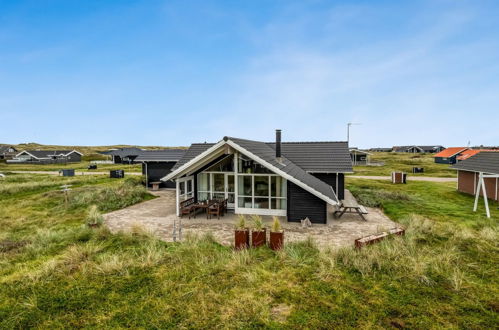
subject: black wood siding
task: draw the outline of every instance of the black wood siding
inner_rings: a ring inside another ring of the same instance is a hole
[[[326,202],[305,190],[289,181],[287,183],[287,217],[289,222],[298,222],[304,218],[308,217],[312,223],[327,223],[327,206]]]
[[[340,187],[336,187],[336,180],[337,174],[335,173],[310,173],[313,175],[331,186],[335,192],[338,198],[338,199],[343,200],[344,198],[344,191],[345,187],[344,182],[344,178],[345,178],[343,173],[339,173],[338,176],[338,186]]]
[[[76,153],[73,153],[68,156],[67,157],[67,162],[81,162],[81,155]]]
[[[147,162],[147,172],[148,186],[151,182],[158,181],[165,176],[171,172],[171,168],[175,165],[175,162]],[[165,188],[175,188],[176,186],[175,182],[171,181],[163,182],[160,185],[160,187]],[[144,170],[145,165],[143,165]]]

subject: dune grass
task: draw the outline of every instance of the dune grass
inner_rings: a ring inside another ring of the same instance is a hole
[[[453,202],[448,201],[441,214],[425,213],[417,205],[428,205],[439,195],[469,204],[473,198],[456,193],[450,185],[423,182],[417,185],[384,186],[381,182],[366,180],[349,180],[351,191],[379,205],[407,228],[407,234],[358,251],[350,247],[328,251],[319,250],[312,241],[286,245],[282,251],[276,253],[266,248],[237,252],[216,243],[211,236],[189,237],[182,243],[165,243],[138,227],[132,233],[111,234],[106,228],[90,229],[84,225],[87,207],[94,204],[102,211],[114,209],[149,198],[134,181],[104,179],[97,182],[90,181],[76,189],[67,207],[61,206],[62,196],[54,190],[37,191],[28,196],[11,194],[8,200],[0,198],[0,224],[3,230],[0,235],[0,328],[122,327],[141,328],[395,328],[494,328],[498,322],[498,245],[497,216],[494,222],[478,220],[480,225],[472,225],[465,221],[469,214],[458,209],[459,214],[451,218],[444,214]],[[405,211],[396,211],[396,204]]]
[[[405,153],[383,152],[373,152],[370,158],[372,162],[381,162],[385,164],[382,166],[354,166],[354,175],[383,176],[391,175],[392,171],[400,171],[416,176],[443,177],[456,177],[456,170],[450,169],[450,165],[446,164],[436,164],[434,161],[434,154],[417,154]],[[424,173],[412,174],[412,167],[424,167]]]
[[[78,171],[87,172],[101,172],[105,171],[121,169],[125,170],[125,173],[130,172],[141,172],[141,164],[97,164],[98,169],[94,170],[88,170],[88,166],[91,164],[91,160],[83,160],[77,163],[59,164],[25,164],[5,163],[0,163],[0,172],[19,171],[58,171],[62,169],[74,169]]]

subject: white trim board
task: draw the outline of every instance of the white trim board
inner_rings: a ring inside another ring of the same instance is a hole
[[[212,153],[225,145],[228,145],[237,151],[247,156],[253,160],[268,168],[268,169],[300,187],[318,197],[331,205],[339,205],[339,201],[335,192],[332,187],[330,187],[333,194],[336,198],[338,202],[333,200],[288,174],[264,160],[258,156],[250,152],[236,143],[229,139],[227,141],[223,140],[212,146],[177,169],[161,179],[163,181],[167,181],[175,178],[182,174],[197,163],[207,157]]]

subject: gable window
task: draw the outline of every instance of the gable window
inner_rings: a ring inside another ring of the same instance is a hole
[[[238,158],[238,173],[244,173],[248,174],[255,173],[272,173],[272,172],[263,166],[256,162],[242,155]]]

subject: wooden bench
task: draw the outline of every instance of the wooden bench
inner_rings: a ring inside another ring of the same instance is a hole
[[[195,211],[196,204],[195,203],[194,197],[190,198],[181,202],[180,203],[180,216],[183,217],[183,215],[188,215],[190,220],[191,213]]]

